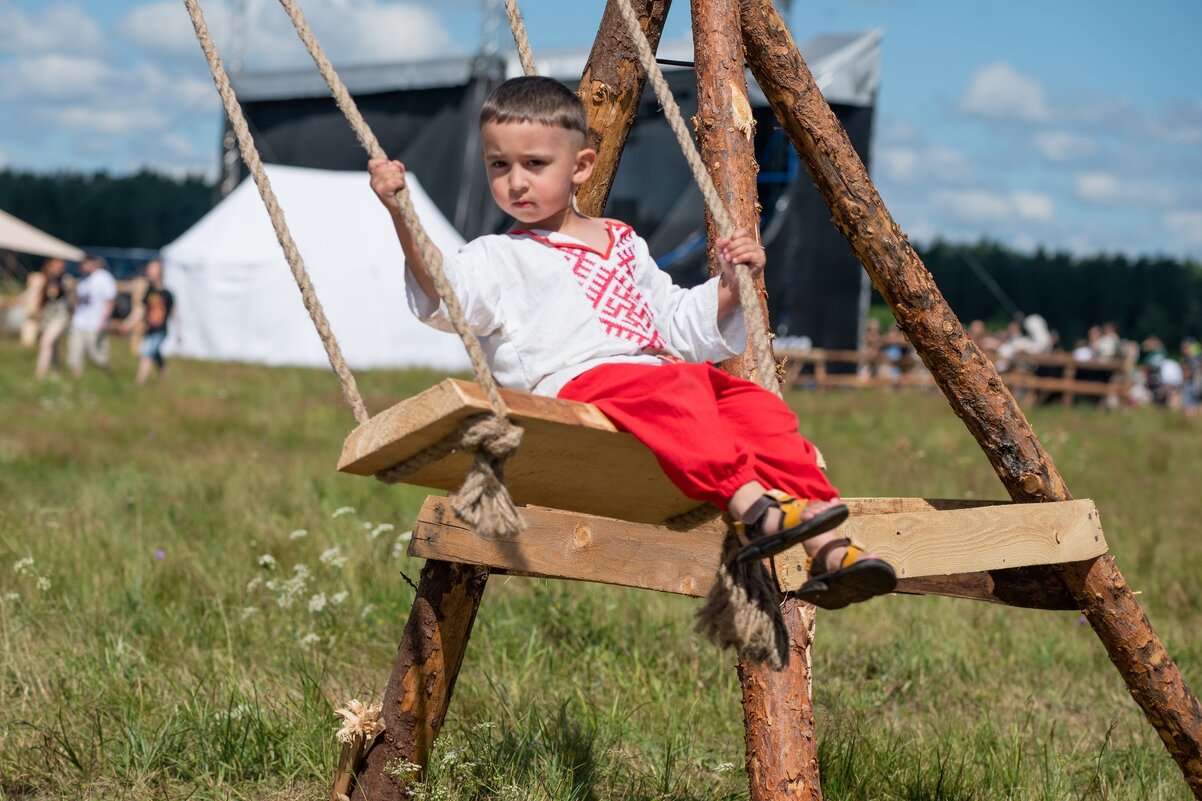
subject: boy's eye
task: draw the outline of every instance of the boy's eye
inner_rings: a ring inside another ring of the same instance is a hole
[[[490,163],[490,167],[497,169],[501,169],[507,166],[506,162],[498,160],[495,160]]]

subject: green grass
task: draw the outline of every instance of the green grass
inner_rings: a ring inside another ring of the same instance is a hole
[[[0,798],[282,799],[323,797],[336,757],[334,708],[352,697],[379,699],[407,613],[420,563],[404,555],[404,536],[425,492],[336,474],[332,467],[352,419],[329,372],[176,362],[171,384],[135,388],[129,355],[119,353],[117,381],[91,370],[82,381],[32,382],[33,355],[5,340],[0,351]],[[937,598],[895,597],[819,618],[814,671],[824,789],[831,799],[1188,799],[1188,788],[1079,614],[1026,611]],[[585,584],[498,578],[491,580],[421,799],[745,799],[740,694],[731,656],[691,632],[696,600]],[[1187,679],[1202,683],[1202,541],[1195,532],[1202,513],[1200,428],[1156,409],[1120,414],[1052,408],[1030,410],[1032,422],[1076,496],[1095,499],[1119,565]],[[793,394],[804,429],[822,446],[843,494],[1003,497],[995,476],[968,433],[937,394]],[[439,379],[417,372],[366,372],[358,378],[374,411]]]

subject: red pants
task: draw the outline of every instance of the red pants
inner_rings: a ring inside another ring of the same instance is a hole
[[[749,381],[730,376],[710,364],[682,363],[658,366],[647,364],[608,364],[591,369],[569,382],[559,393],[559,398],[596,404],[617,427],[632,434],[652,450],[668,478],[689,498],[709,502],[724,510],[735,490],[752,481],[807,499],[828,500],[839,495],[816,464],[815,448],[799,434],[797,417],[780,398]]]

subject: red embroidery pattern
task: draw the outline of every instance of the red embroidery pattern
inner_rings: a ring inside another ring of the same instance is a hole
[[[570,264],[574,275],[596,312],[605,332],[609,335],[637,343],[643,350],[665,350],[665,342],[655,326],[654,313],[635,283],[634,276],[635,264],[634,233],[631,227],[613,225],[611,229],[614,237],[609,258],[604,258],[590,249],[561,242],[555,244]]]

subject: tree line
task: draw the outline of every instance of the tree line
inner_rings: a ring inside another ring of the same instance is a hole
[[[1019,253],[995,243],[955,244],[937,241],[929,246],[916,248],[954,311],[964,323],[980,318],[992,327],[1002,327],[1017,314],[1041,314],[1060,335],[1060,346],[1070,350],[1076,340],[1085,337],[1090,326],[1113,321],[1124,338],[1140,340],[1156,334],[1172,349],[1186,336],[1202,337],[1202,264],[1160,256],[1128,256],[1117,254],[1078,256],[1039,249],[1030,254]]]
[[[147,170],[124,176],[113,176],[105,172],[86,173],[68,172],[42,174],[5,169],[0,171],[0,208],[60,239],[81,247],[159,248],[177,238],[210,209],[214,200],[214,187],[199,176],[173,177]]]
[[[954,310],[965,323],[977,318],[1001,327],[1018,312],[1042,314],[1059,333],[1064,347],[1083,336],[1091,325],[1113,320],[1124,337],[1141,339],[1154,333],[1173,346],[1184,336],[1202,336],[1202,265],[1161,256],[1131,257],[1119,254],[1080,257],[1041,249],[1031,254],[1016,252],[996,243],[956,244],[938,241],[916,249]],[[126,176],[112,176],[105,172],[41,174],[0,169],[0,208],[59,238],[81,246],[159,248],[178,237],[210,209],[216,197],[214,187],[199,176],[172,177],[146,170]]]

